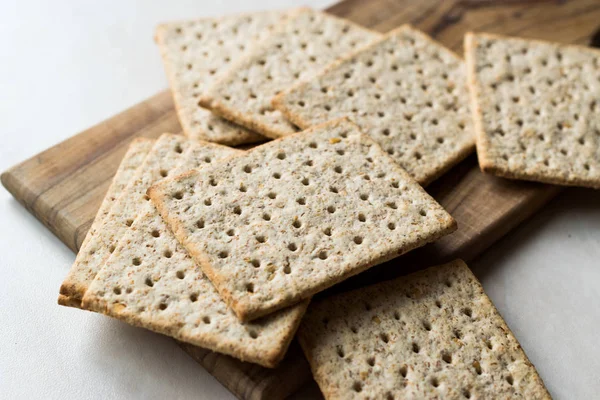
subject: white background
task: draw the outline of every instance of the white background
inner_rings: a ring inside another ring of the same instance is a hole
[[[245,10],[288,7],[305,3],[319,8],[332,3],[325,0],[213,1],[127,1],[1,0],[0,5],[0,165],[1,171],[167,87],[158,53],[152,40],[154,26],[161,21],[214,15]],[[56,305],[59,285],[74,259],[73,253],[42,226],[4,190],[0,189],[0,394],[0,398],[156,398],[233,399],[232,395],[169,339],[101,316]],[[600,392],[600,348],[597,343],[600,326],[600,192],[570,188],[543,210],[471,265],[537,368],[553,396],[558,399],[596,398]],[[315,388],[305,391],[303,398],[316,394]]]

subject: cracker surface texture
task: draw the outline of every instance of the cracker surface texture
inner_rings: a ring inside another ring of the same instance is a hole
[[[185,134],[191,138],[216,142],[231,145],[236,145],[261,141],[266,138],[221,118],[198,105],[199,98],[213,81],[215,76],[229,67],[232,62],[247,52],[252,43],[268,35],[275,25],[285,20],[289,13],[278,11],[268,11],[248,14],[233,15],[220,18],[207,18],[195,20],[171,22],[159,25],[156,31],[155,39],[159,47],[181,125]]]
[[[227,119],[271,138],[275,138],[296,132],[297,128],[285,119],[279,111],[274,109],[271,103],[273,97],[299,79],[306,79],[337,58],[378,38],[380,35],[350,22],[321,12],[308,9],[301,9],[290,16],[288,20],[277,26],[269,36],[255,46],[223,73],[200,99],[201,104]]]
[[[471,97],[473,106],[479,163],[482,170],[502,177],[529,180],[562,185],[570,185],[600,188],[600,50],[585,47],[485,34],[466,34],[465,47]]]
[[[437,203],[369,137],[361,133],[356,125],[346,120],[339,120],[254,148],[244,154],[206,168],[166,180],[152,187],[148,194],[175,235],[213,283],[222,297],[243,321],[253,320],[295,303],[351,276],[449,233],[456,228],[456,223],[448,213]]]
[[[189,145],[189,140],[180,135],[163,134],[155,143],[143,162],[119,197],[113,204],[103,221],[93,233],[92,237],[79,250],[75,262],[61,286],[59,302],[64,305],[80,307],[82,297],[98,271],[115,248],[118,240],[132,224],[135,217],[143,206],[147,206],[147,199],[145,192],[150,185],[168,175],[181,159],[182,155]]]
[[[392,281],[388,281],[322,300],[311,305],[301,325],[298,337],[316,380],[326,399],[370,398],[375,399],[414,399],[418,398],[485,399],[499,398],[544,399],[551,398],[533,365],[473,274],[460,259],[447,264],[430,268]]]
[[[120,240],[114,252],[92,282],[83,299],[83,308],[103,313],[131,324],[173,337],[179,340],[269,367],[274,367],[283,357],[292,339],[307,305],[307,301],[247,324],[241,323],[170,231],[154,207],[150,207],[137,217],[131,227]],[[205,143],[197,143],[177,170],[181,171],[200,168],[221,159],[242,152],[231,148]]]
[[[132,141],[119,166],[116,172],[104,198],[98,210],[94,220],[82,243],[81,248],[87,248],[90,240],[98,234],[98,229],[104,224],[105,219],[114,203],[124,190],[151,149],[155,140],[144,138],[137,138]],[[59,305],[79,307],[80,299],[73,299],[68,295],[59,294],[58,301]]]
[[[306,128],[336,118],[349,117],[376,141],[405,169],[420,183],[425,185],[437,178],[468,155],[474,148],[474,140],[466,81],[466,71],[463,61],[451,51],[414,28],[403,26],[387,34],[380,39],[346,58],[334,63],[312,78],[301,82],[274,98],[274,107],[283,112],[285,117],[301,128]]]

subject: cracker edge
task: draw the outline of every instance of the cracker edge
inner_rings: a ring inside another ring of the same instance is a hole
[[[77,262],[78,258],[81,253],[81,248],[80,248],[75,260],[60,288],[60,294],[67,295],[77,298],[82,299],[86,291],[93,278],[89,281],[76,281],[68,280],[70,273]],[[141,172],[140,168],[145,164],[148,155],[151,154],[158,141],[165,136],[172,138],[182,139],[182,144],[188,144],[195,141],[179,134],[175,134],[168,132],[164,132],[154,140],[150,149],[137,169],[131,179],[127,184],[124,190],[128,188],[136,180],[141,177],[137,174]],[[110,255],[109,253],[98,266],[101,268],[104,264]],[[115,201],[118,201],[125,194],[121,192]],[[103,219],[102,224],[102,228],[105,222]],[[112,211],[112,206],[109,212]]]
[[[292,133],[274,128],[254,119],[252,114],[246,114],[226,105],[208,93],[200,96],[198,104],[213,111],[215,114],[220,115],[224,118],[239,124],[262,135],[272,139],[277,139],[283,137],[292,135],[299,132]],[[262,44],[265,40],[269,40],[273,34],[278,33],[286,23],[286,20],[277,25],[272,34],[255,44],[247,55],[235,61],[226,72],[222,73],[213,83],[207,92],[211,92],[214,87],[222,84],[229,74],[229,69],[233,70],[243,63],[254,53],[255,49],[261,49]],[[346,19],[321,11],[312,9],[308,7],[302,7],[290,12],[288,20],[296,17],[305,12],[312,12],[321,13],[329,17],[348,24],[367,33],[373,34],[375,36],[382,36],[379,32],[370,29]],[[341,54],[338,58],[346,56]]]
[[[525,351],[500,313],[492,301],[482,287],[481,283],[462,259],[456,259],[447,263],[431,266],[427,268],[390,281],[384,281],[350,291],[339,294],[334,296],[344,296],[350,293],[359,293],[364,289],[373,287],[381,284],[385,282],[392,282],[401,280],[410,277],[419,277],[432,268],[437,268],[454,265],[464,270],[474,278],[475,283],[485,296],[486,300],[503,322],[505,330],[507,336],[512,338],[523,353],[525,361],[529,363],[535,372],[535,380],[545,392],[546,396],[543,398],[550,400],[552,399],[545,385],[533,363],[529,359]],[[318,368],[312,355],[312,350],[311,341],[308,337],[308,335],[304,335],[303,327],[300,326],[297,336],[299,343],[308,362],[313,376],[325,398],[334,398],[336,393],[321,386],[321,379],[319,379]],[[321,303],[329,299],[323,299],[311,305],[317,307]]]
[[[359,268],[355,268],[335,278],[314,287],[305,293],[305,297],[285,300],[268,308],[258,309],[254,307],[250,307],[245,303],[234,301],[230,292],[223,286],[223,279],[219,279],[207,256],[193,243],[188,243],[186,239],[187,235],[181,225],[168,214],[162,199],[165,194],[161,188],[166,184],[162,182],[151,186],[146,193],[177,238],[184,246],[195,261],[214,285],[221,296],[242,322],[248,322],[292,305],[312,296],[350,277],[358,274],[372,267],[390,260],[451,233],[457,229],[457,224],[453,217],[446,211],[448,218],[444,221],[438,221],[441,230],[428,241],[415,242],[412,247],[407,247],[401,254],[396,251],[386,254]],[[251,153],[264,146],[274,146],[278,141],[285,140],[296,135],[315,135],[314,131],[330,126],[335,127],[341,124],[348,123],[361,134],[366,141],[378,147],[383,157],[388,159],[390,168],[394,169],[407,180],[415,183],[424,194],[445,210],[438,202],[434,199],[369,136],[363,133],[357,125],[348,118],[341,118],[316,125],[307,130],[275,140],[249,150],[245,154],[237,155],[220,160],[219,163],[226,162],[237,157],[242,157]],[[180,179],[199,173],[196,171],[189,171],[171,179]]]
[[[57,302],[60,305],[68,307],[81,308],[81,304],[83,296],[79,291],[74,288],[72,291],[70,287],[63,287],[65,283],[64,280],[61,284],[60,290]],[[112,203],[116,202],[116,198],[120,197],[121,193],[113,193],[114,186],[120,170],[118,168],[109,187],[92,223],[88,232],[89,233],[95,228],[97,224],[101,223],[104,219],[101,214],[104,212],[109,212],[112,206],[106,209],[103,208],[104,200],[110,195],[115,196],[115,200]],[[129,151],[133,151],[132,145],[145,142],[150,143],[156,141],[153,139],[143,137],[139,137],[132,140],[126,153],[121,161],[122,163],[128,155]],[[84,246],[86,242],[92,237],[87,234],[80,248]]]
[[[284,335],[280,336],[277,341],[272,343],[272,347],[266,351],[259,349],[252,351],[247,347],[248,352],[236,351],[226,342],[220,341],[216,335],[206,340],[205,333],[200,340],[193,340],[193,335],[185,335],[179,334],[178,326],[169,324],[165,321],[149,323],[137,314],[128,312],[131,308],[123,307],[121,303],[109,304],[103,299],[89,296],[85,294],[82,303],[83,309],[100,313],[129,324],[133,326],[145,329],[168,336],[180,341],[234,357],[242,361],[254,363],[269,368],[275,368],[285,356],[310,302],[310,298],[293,306],[293,310],[289,318],[293,323]]]
[[[486,37],[491,39],[504,40],[520,40],[526,43],[547,44],[588,51],[597,52],[600,56],[600,50],[586,46],[578,45],[570,45],[554,42],[532,39],[527,39],[502,35],[482,33],[467,32],[464,37],[465,60],[467,67],[467,78],[476,142],[477,155],[480,169],[484,173],[513,180],[522,180],[541,183],[569,186],[578,186],[596,189],[600,189],[600,180],[594,180],[577,178],[569,179],[554,178],[540,174],[527,174],[520,171],[511,170],[495,163],[492,157],[490,157],[487,151],[490,145],[490,141],[483,127],[483,110],[479,102],[481,94],[478,88],[475,67],[474,55],[477,44],[477,37]]]
[[[391,36],[403,31],[408,30],[422,36],[422,38],[438,46],[442,46],[461,63],[466,68],[464,60],[452,50],[440,43],[436,41],[426,34],[409,24],[403,24],[403,25],[388,32],[380,38],[327,65],[327,66],[313,77],[313,79],[319,77],[336,69],[356,56],[386,40]],[[271,102],[274,108],[280,111],[284,117],[302,129],[308,129],[311,125],[309,122],[302,118],[300,114],[293,113],[285,104],[285,97],[292,92],[306,85],[311,81],[303,80],[296,83],[273,98]],[[444,165],[437,168],[417,182],[424,187],[428,185],[443,175],[471,154],[475,149],[475,133],[473,133],[473,138],[470,145],[464,147]],[[397,164],[399,162],[394,159]]]

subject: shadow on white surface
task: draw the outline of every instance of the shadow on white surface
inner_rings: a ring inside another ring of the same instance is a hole
[[[600,204],[600,191],[580,189],[566,189],[563,193],[530,220],[503,239],[472,264],[474,271],[539,372],[547,387],[555,399],[596,398],[600,392],[600,384],[594,372],[600,368],[600,348],[597,344],[597,333],[600,328]]]
[[[208,398],[234,398],[234,396],[226,392],[224,388],[197,363],[177,346],[172,339],[143,329],[133,327],[120,321],[98,316],[87,321],[85,328],[87,334],[81,344],[80,352],[86,355],[86,361],[96,371],[111,381],[114,394],[127,398],[137,397],[162,399],[172,397],[192,398],[197,392]],[[206,381],[212,381],[210,385],[206,385]]]

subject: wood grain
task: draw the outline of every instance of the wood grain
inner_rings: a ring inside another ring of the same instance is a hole
[[[2,175],[2,183],[23,205],[75,252],[80,246],[128,143],[136,136],[155,137],[164,132],[181,132],[169,91],[164,91],[110,119],[57,145],[10,169]],[[347,0],[328,8],[329,12],[383,32],[408,22],[425,31],[457,52],[462,53],[462,36],[467,31],[474,30],[552,40],[567,43],[587,44],[597,29],[600,18],[600,2],[596,0],[562,1],[418,0]],[[459,222],[459,231],[431,245],[368,271],[321,294],[325,296],[331,293],[407,273],[422,266],[459,257],[469,261],[541,207],[559,192],[559,188],[540,184],[509,181],[482,174],[477,168],[475,156],[466,160],[427,189]],[[287,396],[310,379],[308,366],[297,346],[293,346],[280,367],[270,370],[196,347],[181,344],[182,348],[201,364],[240,399],[279,399]]]
[[[3,184],[16,199],[52,231],[58,238],[74,251],[78,250],[89,228],[120,162],[131,141],[136,137],[146,137],[155,138],[165,132],[177,133],[181,131],[170,94],[165,91],[87,130],[76,135],[13,167],[2,174],[1,179]]]

